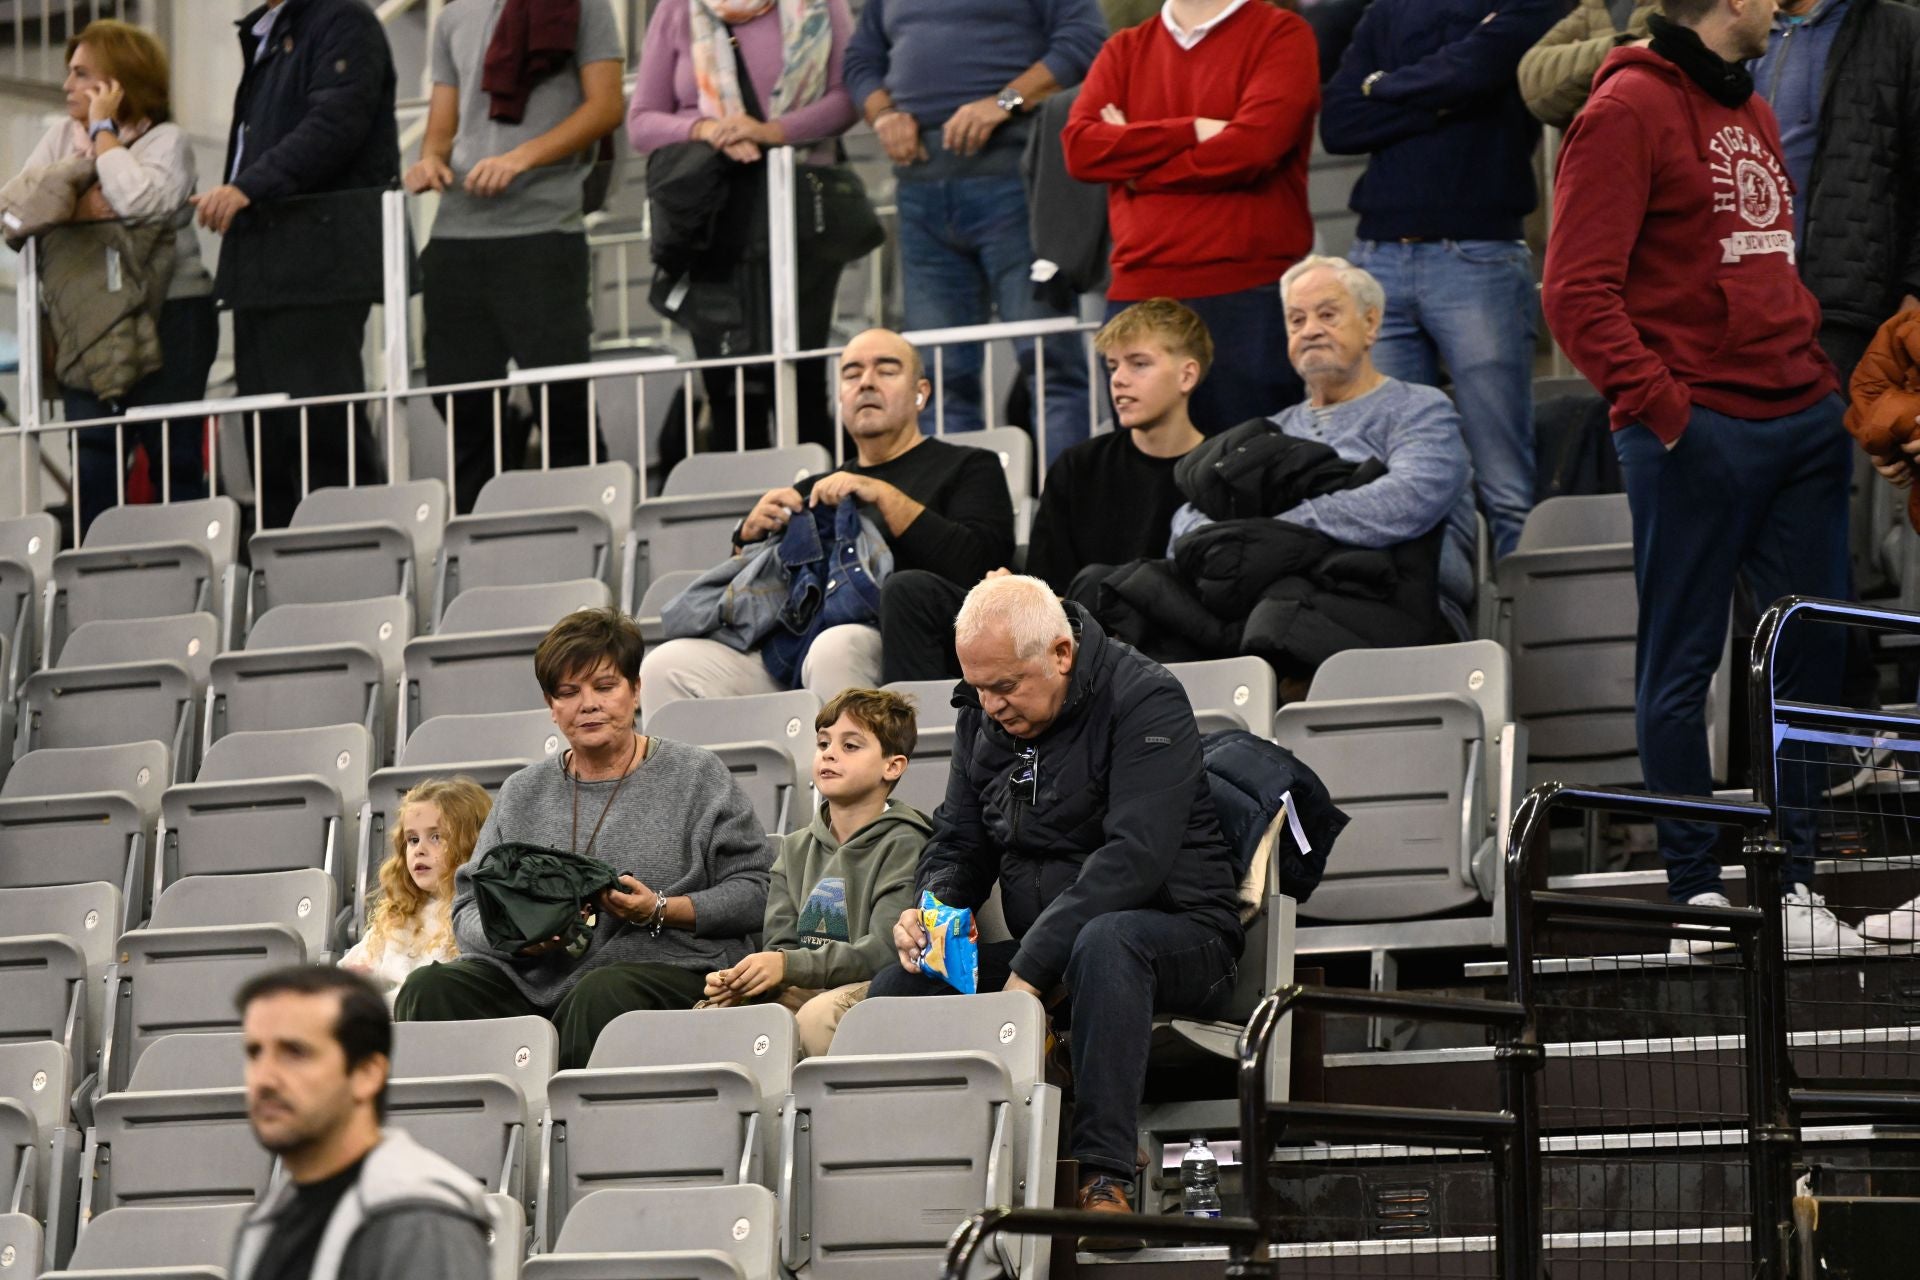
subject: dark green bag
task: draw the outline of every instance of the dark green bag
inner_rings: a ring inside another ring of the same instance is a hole
[[[566,940],[568,953],[577,956],[585,951],[591,932],[580,911],[605,889],[618,886],[620,872],[592,857],[525,844],[507,843],[493,847],[479,859],[470,879],[485,936],[496,952],[511,957],[528,947],[557,937]]]

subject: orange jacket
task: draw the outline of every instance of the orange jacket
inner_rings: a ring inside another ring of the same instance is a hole
[[[1899,312],[1881,326],[1850,380],[1851,404],[1844,420],[1847,428],[1864,450],[1880,461],[1907,457],[1900,446],[1920,433],[1920,310]],[[1908,516],[1913,527],[1920,531],[1920,487],[1909,491]]]

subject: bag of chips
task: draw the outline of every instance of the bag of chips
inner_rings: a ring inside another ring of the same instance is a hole
[[[930,892],[923,891],[920,903],[921,924],[929,938],[920,960],[920,971],[945,981],[962,994],[976,994],[978,985],[978,933],[972,910],[944,905]]]

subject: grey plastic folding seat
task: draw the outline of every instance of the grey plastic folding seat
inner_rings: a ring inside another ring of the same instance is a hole
[[[488,1193],[500,1193],[524,1203],[529,1189],[538,1183],[527,1178],[538,1156],[534,1124],[545,1112],[548,1077],[553,1074],[558,1055],[557,1033],[549,1019],[527,1016],[454,1022],[396,1022],[386,1124],[403,1130],[471,1175]]]
[[[1017,427],[998,427],[976,431],[956,432],[940,437],[948,443],[986,449],[999,455],[1009,491],[1015,517],[1015,540],[1017,547],[1027,545],[1032,519],[1038,503],[1034,496],[1034,439],[1025,429]]]
[[[812,820],[807,808],[815,739],[813,721],[822,704],[811,692],[800,690],[738,697],[676,700],[659,708],[645,726],[646,733],[701,746],[718,755],[753,802],[767,832],[782,833]]]
[[[50,748],[29,752],[17,762],[0,789],[0,889],[102,881],[118,887],[125,915],[109,928],[111,934],[145,919],[152,867],[151,856],[164,791],[172,772],[168,748],[158,741],[92,747]]]
[[[1166,664],[1166,669],[1179,680],[1191,703],[1201,734],[1227,729],[1244,729],[1261,738],[1272,737],[1274,711],[1277,701],[1277,676],[1268,661],[1252,655],[1229,658]]]
[[[208,1204],[204,1205],[132,1205],[114,1209],[91,1220],[77,1242],[68,1269],[44,1274],[75,1280],[226,1280],[233,1242],[251,1204]]]
[[[44,1253],[45,1232],[41,1223],[29,1213],[5,1213],[0,1215],[0,1276],[19,1276],[22,1280],[39,1275],[47,1260]]]
[[[609,1188],[590,1192],[562,1228],[553,1251],[531,1258],[522,1269],[525,1280],[780,1280],[776,1202],[766,1187],[747,1185],[661,1188]]]
[[[689,569],[670,572],[654,577],[642,594],[633,615],[644,640],[650,645],[660,643],[666,639],[662,614],[666,605],[702,575],[699,570]]]
[[[410,640],[404,651],[403,731],[436,716],[544,709],[545,701],[534,674],[532,658],[540,642],[556,623],[575,610],[605,606],[613,602],[608,586],[594,578],[522,586],[473,588],[452,600],[435,634]]]
[[[490,1263],[489,1280],[520,1280],[523,1262],[527,1252],[526,1209],[519,1201],[503,1193],[486,1193],[483,1198],[489,1221],[487,1239]]]
[[[1625,495],[1557,497],[1540,503],[1528,516],[1516,551],[1499,562],[1496,572],[1501,603],[1495,630],[1513,658],[1515,712],[1529,731],[1530,781],[1558,780],[1591,784],[1637,785],[1641,778],[1635,727],[1635,662],[1637,595],[1633,571],[1631,518]]]
[[[484,484],[469,515],[457,516],[447,524],[435,596],[434,615],[443,618],[450,603],[463,592],[481,586],[516,586],[595,578],[615,588],[623,581],[622,554],[631,528],[635,485],[634,469],[624,462],[610,461],[588,466],[502,472]]]
[[[221,648],[233,636],[239,517],[234,499],[222,496],[171,504],[114,506],[98,514],[79,549],[59,553],[54,559],[50,594],[47,603],[46,652],[50,663],[58,661],[69,633],[90,621],[159,618],[192,613],[212,613],[221,620]]]
[[[1320,667],[1305,699],[1280,709],[1274,737],[1311,766],[1352,821],[1339,838],[1339,849],[1303,913],[1322,920],[1372,921],[1412,919],[1495,899],[1498,891],[1501,818],[1524,764],[1520,736],[1513,730],[1510,668],[1505,650],[1489,640],[1444,645],[1340,652]]]
[[[188,780],[196,754],[197,715],[218,646],[219,622],[212,614],[196,613],[144,621],[127,620],[88,622],[75,629],[54,667],[35,673],[22,685],[15,756],[46,748],[90,747],[149,741],[166,743],[175,780]]]
[[[73,1080],[68,1054],[61,1046],[48,1040],[0,1045],[0,1176],[5,1177],[3,1210],[8,1214],[23,1214],[45,1226],[44,1247],[53,1259],[63,1258],[73,1241],[81,1164],[81,1132],[69,1117],[69,1098]]]
[[[382,764],[390,760],[403,649],[411,634],[413,609],[403,597],[387,596],[358,601],[277,606],[257,621],[243,651],[219,655],[211,664],[204,742],[209,747],[230,732],[292,729],[355,723],[367,729]]]
[[[805,443],[793,446],[697,453],[685,456],[670,470],[662,488],[663,498],[753,492],[756,498],[771,489],[794,485],[807,477],[828,472],[833,466],[828,450],[817,444]]]
[[[319,867],[337,881],[340,902],[349,900],[370,771],[375,762],[373,740],[362,725],[342,724],[303,729],[234,732],[211,744],[196,782],[172,786],[164,794],[165,841],[156,885],[161,889],[182,877]]]
[[[103,1017],[103,983],[121,927],[121,895],[111,884],[97,882],[72,885],[0,889],[0,983],[0,1042],[55,1041],[66,1051],[81,1078],[96,1071]]]
[[[4,693],[10,701],[23,679],[40,665],[42,603],[60,541],[59,521],[51,514],[43,511],[0,521],[0,638],[5,639]]]
[[[623,603],[642,599],[655,579],[675,571],[703,571],[731,555],[730,533],[766,492],[833,469],[826,451],[815,444],[788,448],[691,455],[677,464],[665,483],[661,498],[644,500],[634,514],[629,576],[623,591]]]
[[[1039,1002],[1024,994],[1006,992],[969,996],[865,1000],[841,1021],[829,1053],[798,1064],[784,1121],[780,1186],[783,1260],[790,1272],[819,1280],[890,1277],[938,1269],[949,1235],[971,1213],[992,1205],[1051,1207],[1060,1104],[1057,1089],[1044,1083],[1045,1015]],[[1005,1270],[1023,1277],[1045,1277],[1050,1242],[1009,1236],[993,1246]]]
[[[398,806],[408,790],[430,779],[462,776],[496,795],[507,776],[558,752],[564,744],[547,711],[543,710],[484,714],[436,716],[415,729],[401,752],[399,764],[376,771],[368,780],[368,806],[363,816],[353,919],[365,921],[370,877],[390,848],[389,836]]]
[[[247,628],[269,608],[288,603],[324,603],[396,594],[415,603],[416,631],[424,632],[430,624],[431,591],[448,514],[447,488],[441,480],[428,478],[390,484],[321,488],[310,493],[298,504],[288,528],[260,530],[249,538],[250,579],[246,613]]]
[[[944,799],[951,768],[951,758],[958,711],[952,704],[957,682],[949,680],[893,682],[884,688],[909,697],[915,702],[917,738],[907,769],[891,795],[893,800],[907,804],[930,816]]]
[[[250,1202],[266,1191],[274,1160],[259,1144],[249,1124],[244,1077],[244,1037],[237,1031],[160,1035],[134,1065],[127,1087],[97,1099],[85,1172],[85,1213],[93,1216],[128,1205]]]
[[[760,1004],[721,1009],[628,1012],[601,1031],[586,1068],[560,1072],[548,1082],[547,1146],[540,1195],[542,1241],[554,1239],[591,1191],[614,1186],[657,1188],[771,1182],[779,1116],[791,1079],[797,1044],[791,1015],[775,1004]]]
[[[234,1030],[241,1024],[231,999],[247,978],[265,969],[331,959],[331,928],[336,902],[334,881],[324,871],[313,868],[266,873],[187,877],[168,886],[157,896],[149,926],[123,934],[118,943],[119,958],[107,977],[108,1010],[101,1073],[106,1091],[125,1089],[131,1070],[148,1046],[164,1033]]]

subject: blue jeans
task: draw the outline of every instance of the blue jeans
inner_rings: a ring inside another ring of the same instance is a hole
[[[1852,465],[1852,443],[1840,424],[1845,405],[1836,394],[1799,413],[1771,420],[1741,420],[1695,405],[1687,428],[1671,451],[1646,427],[1632,424],[1613,433],[1632,512],[1635,571],[1639,602],[1636,660],[1636,728],[1645,782],[1651,792],[1708,796],[1712,787],[1705,719],[1706,694],[1725,642],[1736,577],[1743,574],[1762,608],[1788,593],[1842,599],[1848,589],[1848,499]],[[1831,703],[1839,691],[1845,638],[1837,627],[1802,624],[1786,637],[1776,665],[1780,694],[1796,700]],[[1724,890],[1714,852],[1718,829],[1699,823],[1661,822],[1658,835],[1673,901]],[[1783,835],[1789,846],[1788,882],[1811,884],[1813,844],[1809,767],[1788,762],[1778,772]]]
[[[1068,314],[1037,301],[1030,275],[1033,260],[1024,183],[1018,176],[993,172],[969,177],[964,160],[941,154],[939,171],[954,176],[930,177],[902,170],[896,193],[905,296],[905,322],[908,329],[934,329],[986,323],[995,318],[1008,322],[1055,318]],[[1088,435],[1087,366],[1083,334],[1071,333],[1043,339],[1045,398],[1035,395],[1036,441],[1044,420],[1045,462]],[[940,358],[944,411],[941,427],[947,432],[979,430],[985,425],[981,404],[982,347],[976,343],[944,347]],[[1015,342],[1020,362],[1034,386],[1034,339]],[[934,376],[934,353],[926,352],[928,377]],[[922,140],[937,150],[938,135]]]
[[[1131,1181],[1135,1175],[1138,1110],[1145,1084],[1153,1016],[1162,1012],[1204,1017],[1216,1012],[1232,993],[1236,972],[1236,952],[1218,932],[1185,915],[1140,908],[1098,916],[1084,927],[1075,941],[1065,977],[1075,1097],[1069,1146],[1085,1174],[1103,1172]],[[874,976],[869,997],[955,994],[944,981],[894,966]],[[1004,986],[1016,943],[982,945],[979,989],[990,992]]]
[[[1305,387],[1289,361],[1285,319],[1276,282],[1223,295],[1177,299],[1202,317],[1214,342],[1214,362],[1189,400],[1189,416],[1202,433],[1217,434],[1254,418],[1268,417],[1302,400]],[[1109,320],[1132,303],[1109,299],[1105,316]]]
[[[1519,241],[1354,242],[1349,260],[1373,274],[1385,291],[1388,305],[1372,356],[1381,372],[1404,381],[1439,386],[1442,365],[1450,379],[1475,474],[1475,490],[1499,555],[1511,553],[1534,501],[1534,438],[1532,376],[1537,330],[1537,301],[1528,248]]]

